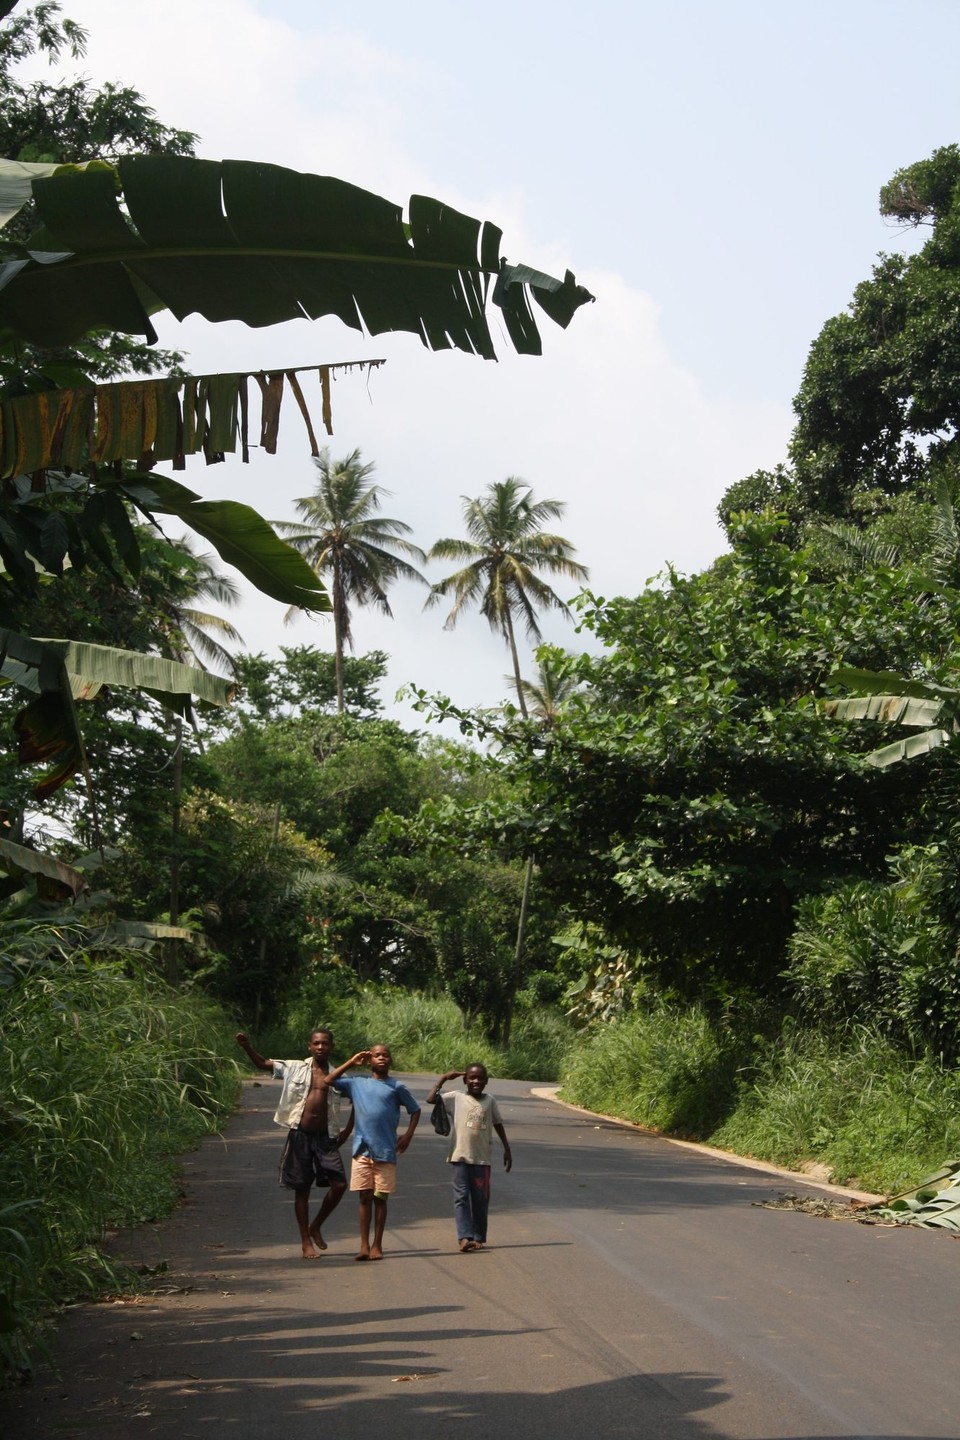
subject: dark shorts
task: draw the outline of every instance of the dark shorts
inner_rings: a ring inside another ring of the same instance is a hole
[[[289,1131],[280,1161],[279,1172],[280,1183],[287,1188],[295,1190],[308,1189],[313,1185],[324,1187],[346,1187],[346,1176],[341,1156],[334,1140],[325,1135],[304,1131],[296,1128]]]

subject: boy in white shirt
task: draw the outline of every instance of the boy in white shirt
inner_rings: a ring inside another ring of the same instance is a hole
[[[346,1177],[339,1149],[354,1128],[352,1114],[346,1126],[341,1126],[338,1095],[328,1089],[329,1059],[334,1041],[330,1029],[319,1028],[310,1033],[307,1059],[274,1060],[259,1054],[242,1031],[235,1038],[254,1065],[282,1082],[282,1092],[274,1121],[288,1130],[280,1165],[280,1183],[294,1192],[294,1206],[304,1260],[317,1260],[327,1248],[321,1227],[346,1193]],[[314,1184],[327,1190],[314,1222],[309,1221],[309,1195]]]

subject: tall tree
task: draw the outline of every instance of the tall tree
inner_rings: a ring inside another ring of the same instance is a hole
[[[534,501],[532,489],[520,477],[510,476],[505,481],[492,483],[483,497],[462,499],[468,539],[439,539],[432,547],[427,558],[468,562],[463,567],[432,586],[427,607],[452,594],[455,600],[444,627],[452,630],[463,607],[476,603],[493,630],[501,632],[510,651],[519,706],[525,717],[527,709],[514,628],[514,615],[522,617],[529,638],[540,641],[539,609],[554,609],[569,615],[569,608],[537,572],[584,581],[588,573],[584,566],[573,560],[574,548],[569,540],[543,529],[544,522],[562,517],[564,503],[553,499]]]
[[[352,648],[351,605],[372,605],[388,616],[392,616],[386,589],[399,578],[428,583],[410,560],[425,561],[424,552],[405,537],[412,532],[404,522],[379,515],[381,497],[389,493],[373,482],[374,462],[362,463],[359,447],[341,459],[332,461],[327,448],[314,461],[318,476],[315,492],[294,502],[303,522],[278,522],[276,527],[320,576],[324,571],[329,575],[335,638],[337,709],[344,713],[343,656],[345,647]],[[297,607],[290,607],[288,619],[297,613]]]
[[[536,572],[541,571],[580,580],[587,579],[587,568],[572,559],[574,548],[568,539],[543,529],[544,522],[562,517],[564,503],[553,499],[534,501],[532,489],[520,477],[510,476],[504,481],[491,483],[485,495],[476,499],[463,498],[463,513],[469,539],[445,538],[434,543],[428,558],[468,561],[462,568],[432,586],[427,606],[452,593],[454,600],[445,628],[453,628],[463,607],[476,602],[493,630],[501,632],[510,650],[519,709],[528,718],[527,695],[521,673],[514,626],[514,613],[522,617],[529,637],[538,641],[542,638],[537,616],[538,608],[554,609],[569,615],[569,607]],[[513,984],[507,991],[502,1033],[503,1044],[509,1044],[514,994],[519,985],[532,881],[533,857],[527,853],[515,947]]]
[[[856,286],[847,310],[828,319],[812,344],[794,406],[798,420],[789,446],[792,469],[754,475],[730,488],[720,505],[721,522],[727,526],[734,512],[774,504],[797,520],[809,515],[838,517],[869,526],[874,509],[908,493],[929,498],[939,478],[946,478],[955,492],[958,482],[960,411],[960,146],[952,144],[898,171],[880,192],[880,213],[905,228],[929,229],[929,238],[911,254],[881,254],[869,277]]]

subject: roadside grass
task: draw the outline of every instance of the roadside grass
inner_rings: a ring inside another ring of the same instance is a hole
[[[774,1036],[752,1033],[749,1026],[711,1021],[702,1010],[662,1007],[629,1016],[584,1035],[568,1053],[562,1076],[563,1096],[571,1102],[660,1131],[794,1169],[814,1160],[829,1167],[833,1180],[887,1195],[917,1183],[947,1160],[960,1157],[960,1077],[932,1055],[907,1055],[880,1032],[867,1026],[850,1026],[833,1033],[784,1022]]]
[[[3,956],[0,995],[0,1267],[0,1380],[27,1372],[45,1317],[55,1305],[117,1287],[120,1280],[99,1248],[107,1229],[159,1218],[173,1209],[179,1194],[176,1158],[219,1124],[235,1103],[238,1073],[223,1012],[204,997],[167,988],[141,951],[94,955],[76,951],[26,959],[8,950]]]
[[[858,1024],[836,1034],[787,1026],[779,1039],[742,1078],[736,1107],[710,1137],[711,1143],[793,1168],[812,1158],[828,1165],[835,1180],[886,1195],[914,1185],[946,1161],[960,1156],[960,1075],[929,1054],[907,1055],[878,1030]]]
[[[265,1031],[261,1042],[254,1040],[261,1053],[282,1057],[304,1055],[308,1034],[317,1025],[329,1026],[335,1034],[335,1059],[339,1062],[379,1041],[390,1045],[395,1071],[437,1073],[474,1062],[484,1063],[493,1077],[551,1081],[559,1078],[563,1058],[576,1033],[562,1014],[547,1007],[518,1007],[514,1016],[510,1046],[505,1049],[490,1043],[478,1022],[470,1022],[453,999],[446,995],[407,991],[398,988],[366,986],[338,996],[319,976],[303,987],[287,1007],[282,1024]]]

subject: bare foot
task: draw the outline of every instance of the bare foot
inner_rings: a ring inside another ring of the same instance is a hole
[[[309,1232],[310,1237],[316,1247],[320,1251],[325,1251],[328,1247],[315,1221],[310,1227]]]
[[[311,1260],[315,1261],[321,1258],[321,1253],[317,1250],[313,1248],[308,1248],[305,1244],[302,1249],[302,1258],[305,1260]]]
[[[458,1249],[462,1253],[468,1253],[476,1248],[474,1241],[469,1238],[464,1238],[459,1241]]]
[[[355,1255],[355,1261],[368,1261],[371,1257],[370,1252],[366,1250],[363,1250]]]
[[[372,1261],[383,1259],[383,1253],[379,1246],[375,1245],[371,1247],[369,1258]]]

